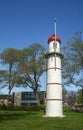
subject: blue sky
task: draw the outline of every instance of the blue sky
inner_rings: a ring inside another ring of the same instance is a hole
[[[36,42],[41,44],[47,49],[48,46],[47,41],[50,35],[52,35],[54,32],[54,19],[56,16],[56,25],[57,35],[61,38],[62,42],[62,44],[65,44],[67,40],[75,34],[75,32],[83,31],[83,0],[0,0],[0,52],[7,48],[13,48],[22,49],[27,47],[33,43],[35,43]]]

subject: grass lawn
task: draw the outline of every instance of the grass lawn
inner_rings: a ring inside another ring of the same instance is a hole
[[[4,111],[0,110],[0,130],[83,130],[83,113],[75,113],[73,112],[65,113],[66,117],[62,118],[47,118],[43,117],[43,113],[41,112],[35,112],[19,111]]]

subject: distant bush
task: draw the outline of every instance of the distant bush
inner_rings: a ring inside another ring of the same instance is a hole
[[[41,110],[45,110],[45,105],[40,105]]]
[[[42,107],[40,106],[35,105],[31,106],[14,106],[13,110],[17,111],[17,110],[21,111],[19,110],[30,111],[41,111],[42,109]]]
[[[28,112],[35,111],[45,111],[45,106],[44,105],[36,106],[38,105],[26,106],[17,106],[9,105],[7,108],[7,106],[3,104],[4,105],[0,105],[0,110],[8,110],[21,111],[30,111]]]
[[[0,105],[0,110],[7,110],[7,106],[5,104],[1,104],[3,105]]]
[[[27,106],[26,109],[28,111],[41,111],[41,107],[39,106]]]
[[[16,111],[20,111],[24,110],[24,107],[22,106],[14,106],[13,110]]]
[[[72,108],[70,107],[64,107],[63,110],[65,112],[72,112]]]
[[[8,110],[21,111],[40,111],[44,110],[44,107],[42,106],[33,105],[31,106],[14,106],[10,105],[9,107],[8,105]]]
[[[14,110],[14,105],[10,105],[6,108],[9,110]]]

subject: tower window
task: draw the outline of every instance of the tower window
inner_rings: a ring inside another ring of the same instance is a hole
[[[54,49],[58,48],[57,47],[57,43],[55,41],[53,44]]]

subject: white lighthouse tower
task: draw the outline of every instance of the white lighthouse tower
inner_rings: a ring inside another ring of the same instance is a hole
[[[44,116],[49,117],[63,117],[63,112],[62,101],[63,103],[62,98],[62,83],[61,68],[61,58],[63,58],[63,56],[60,51],[60,49],[61,39],[57,36],[54,34],[53,35],[49,37],[48,42],[49,47],[48,52],[46,55],[47,57],[47,83],[46,98],[46,115]]]

